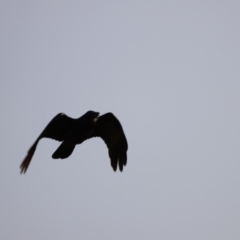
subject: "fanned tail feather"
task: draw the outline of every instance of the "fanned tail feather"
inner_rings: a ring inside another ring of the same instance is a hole
[[[53,154],[52,157],[54,159],[64,159],[70,156],[72,153],[75,147],[75,144],[70,143],[72,142],[64,141],[57,149]]]

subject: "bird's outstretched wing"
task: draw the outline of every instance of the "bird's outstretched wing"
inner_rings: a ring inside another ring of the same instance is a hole
[[[51,120],[42,132],[34,143],[29,150],[27,155],[22,162],[20,166],[21,171],[20,172],[24,174],[27,170],[35,151],[38,143],[41,138],[50,138],[59,141],[63,141],[71,126],[74,120],[63,113],[59,113]]]
[[[123,169],[123,165],[124,167],[127,163],[127,152],[128,146],[126,138],[122,127],[118,119],[111,113],[106,113],[98,118],[93,132],[91,137],[100,137],[103,139],[107,146],[109,151],[109,156],[111,160],[111,165],[114,171],[116,171],[118,164],[121,172]]]

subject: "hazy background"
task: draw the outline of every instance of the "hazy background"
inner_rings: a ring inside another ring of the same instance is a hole
[[[240,240],[240,77],[240,1],[233,1],[95,1],[2,1],[0,5],[0,106],[1,113],[0,128],[0,239],[51,239],[117,239],[212,240]],[[52,160],[51,155],[58,146],[58,142],[46,139],[41,141],[26,175],[20,175],[19,166],[30,146],[46,125],[57,113],[64,112],[72,117],[79,117],[89,109],[103,113],[111,111],[120,119],[129,142],[128,163],[123,172],[113,172],[104,142],[100,139],[94,139],[79,145],[67,160]]]

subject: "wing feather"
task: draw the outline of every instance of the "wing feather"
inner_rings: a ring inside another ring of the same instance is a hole
[[[73,119],[69,117],[63,113],[59,113],[51,120],[42,132],[39,137],[40,138],[44,138],[44,137],[53,139],[59,141],[63,141],[65,138],[71,127],[73,123]]]
[[[109,151],[109,156],[111,160],[111,165],[114,171],[116,171],[118,165],[121,172],[123,169],[123,165],[124,167],[127,163],[127,156],[128,144],[122,127],[121,124],[117,118],[111,113],[106,113],[98,118],[92,135],[91,137],[100,137],[103,139],[107,146]]]
[[[20,166],[21,171],[20,169],[21,174],[26,172],[28,168],[35,151],[38,143],[41,138],[50,138],[59,141],[63,141],[65,138],[74,120],[63,113],[59,113],[51,120],[45,128],[31,147],[28,152],[27,155],[22,162]]]

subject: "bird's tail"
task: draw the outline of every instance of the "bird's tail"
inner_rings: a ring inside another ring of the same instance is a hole
[[[52,157],[54,159],[64,159],[70,156],[72,153],[75,147],[75,143],[74,145],[72,142],[65,140],[67,141],[63,141],[61,144],[53,154]]]
[[[39,139],[38,138],[29,150],[27,155],[22,162],[20,166],[20,170],[21,168],[20,172],[21,174],[25,174],[28,168],[32,158],[36,149]]]

